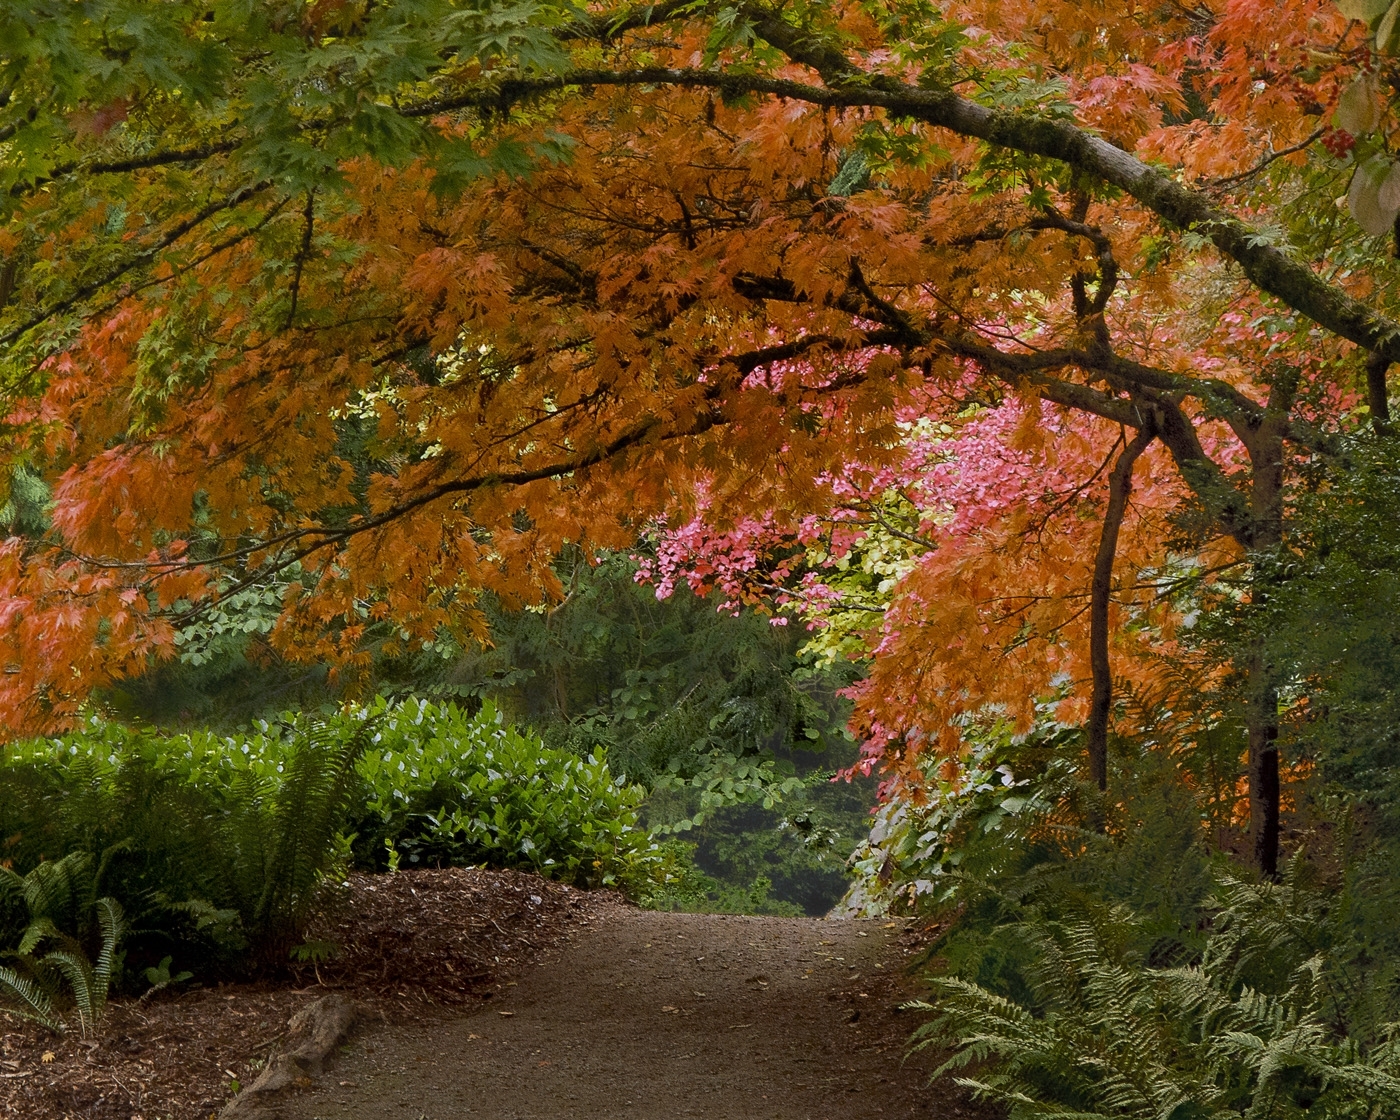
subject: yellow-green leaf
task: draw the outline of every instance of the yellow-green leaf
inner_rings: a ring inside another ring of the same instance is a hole
[[[1376,78],[1371,75],[1364,75],[1354,80],[1346,89],[1340,98],[1335,117],[1336,126],[1355,136],[1362,136],[1374,131],[1380,121],[1380,110]]]
[[[1338,0],[1338,9],[1349,19],[1360,20],[1369,24],[1385,12],[1391,0]]]
[[[1400,0],[1396,0],[1390,7],[1378,26],[1376,33],[1376,41],[1377,49],[1383,53],[1389,53],[1396,29],[1397,20],[1400,16]]]
[[[1389,232],[1395,221],[1396,211],[1382,206],[1379,195],[1381,186],[1391,171],[1390,163],[1382,157],[1374,157],[1357,168],[1348,196],[1349,209],[1354,219],[1369,234],[1376,236]]]

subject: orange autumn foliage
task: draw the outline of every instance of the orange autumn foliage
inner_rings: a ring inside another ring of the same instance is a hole
[[[715,48],[716,12],[672,6],[620,33],[560,36],[577,81],[465,68],[429,91],[404,91],[443,134],[486,136],[538,153],[527,173],[490,172],[458,186],[428,161],[340,157],[342,184],[297,196],[260,182],[211,219],[199,219],[209,190],[240,181],[231,156],[215,152],[190,169],[134,168],[117,178],[70,176],[13,209],[4,238],[59,274],[89,275],[118,203],[148,218],[123,238],[154,247],[138,265],[24,332],[2,452],[39,470],[53,487],[52,529],[42,538],[7,542],[0,571],[0,725],[24,733],[70,722],[91,690],[171,654],[173,634],[221,584],[238,587],[299,570],[273,640],[286,655],[362,668],[373,654],[365,618],[394,620],[396,646],[447,631],[485,641],[475,600],[485,590],[520,605],[560,594],[550,561],[565,547],[628,548],[657,521],[679,524],[703,509],[719,531],[757,517],[786,530],[840,506],[831,478],[866,488],[899,464],[911,414],[959,429],[1010,399],[1050,402],[1053,429],[1034,403],[1012,449],[1081,486],[1058,503],[1023,487],[967,532],[944,534],[899,584],[880,627],[858,718],[900,751],[953,748],[952,718],[991,702],[1027,718],[1032,700],[1056,680],[1069,683],[1064,718],[1083,717],[1088,680],[1085,608],[1104,498],[1103,466],[1126,429],[1149,423],[1162,435],[1140,462],[1114,572],[1114,654],[1125,684],[1147,686],[1173,644],[1174,614],[1144,574],[1165,567],[1183,503],[1202,503],[1210,530],[1185,535],[1193,562],[1237,559],[1248,542],[1249,447],[1282,360],[1303,369],[1288,446],[1303,453],[1356,402],[1339,369],[1352,344],[1266,297],[1195,230],[1185,237],[1148,202],[1066,162],[921,119],[880,99],[940,86],[1002,107],[1018,121],[1072,120],[1251,220],[1345,174],[1304,149],[1250,170],[1311,136],[1364,55],[1330,2],[1181,5],[965,2],[940,15],[919,4],[838,2],[804,14],[743,7],[753,34]],[[35,273],[4,315],[20,325],[60,302]],[[1358,270],[1335,280],[1343,295],[1369,297],[1381,286]],[[345,448],[349,419],[369,432],[366,469]],[[879,80],[862,90],[814,42]],[[136,110],[93,144],[149,120]]]

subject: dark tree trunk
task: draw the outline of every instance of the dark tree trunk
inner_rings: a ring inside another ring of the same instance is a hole
[[[1267,408],[1248,449],[1252,465],[1251,511],[1251,550],[1255,555],[1251,585],[1251,606],[1257,616],[1267,607],[1273,574],[1273,556],[1283,539],[1284,466],[1283,437],[1297,390],[1298,372],[1281,366],[1275,370]],[[1248,666],[1248,696],[1246,712],[1250,798],[1250,826],[1255,864],[1262,875],[1277,877],[1280,835],[1280,783],[1278,743],[1278,685],[1276,669],[1268,659],[1263,633],[1256,637]]]
[[[1280,786],[1277,713],[1278,693],[1272,682],[1268,665],[1259,656],[1250,665],[1252,692],[1247,720],[1251,831],[1255,863],[1260,873],[1269,878],[1277,878],[1280,834]]]
[[[1390,414],[1386,376],[1390,362],[1384,355],[1373,352],[1366,359],[1367,389],[1368,402],[1374,431],[1379,435],[1389,434],[1390,428]]]
[[[1132,473],[1136,460],[1155,438],[1155,430],[1146,423],[1133,439],[1125,445],[1110,475],[1108,503],[1104,517],[1091,588],[1090,621],[1090,647],[1092,678],[1092,694],[1086,738],[1091,778],[1101,791],[1107,790],[1107,741],[1112,701],[1112,679],[1109,652],[1109,611],[1112,588],[1112,572],[1119,534],[1132,484]]]

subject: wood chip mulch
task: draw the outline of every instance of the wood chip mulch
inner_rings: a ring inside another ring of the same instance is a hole
[[[230,984],[160,995],[149,1001],[113,999],[100,1038],[83,1041],[74,1030],[62,1038],[0,1012],[0,1116],[39,1120],[206,1120],[217,1115],[240,1085],[251,1083],[284,1033],[290,1016],[329,989],[343,990],[386,1019],[432,1015],[435,1009],[489,999],[520,969],[599,915],[626,904],[614,894],[583,892],[524,873],[449,869],[352,876],[309,932],[309,939],[338,945],[334,958],[299,966],[285,983]]]

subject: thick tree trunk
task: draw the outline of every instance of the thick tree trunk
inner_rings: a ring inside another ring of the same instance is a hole
[[[1386,375],[1391,362],[1382,354],[1372,352],[1366,362],[1367,387],[1368,402],[1374,431],[1379,435],[1390,434],[1390,413]]]
[[[1146,423],[1133,439],[1125,445],[1110,475],[1108,503],[1104,517],[1091,588],[1090,623],[1090,645],[1092,684],[1090,714],[1086,732],[1091,778],[1101,791],[1107,789],[1107,741],[1112,702],[1112,680],[1109,653],[1109,611],[1112,587],[1112,572],[1119,534],[1131,488],[1132,473],[1136,460],[1155,438],[1155,430]]]

